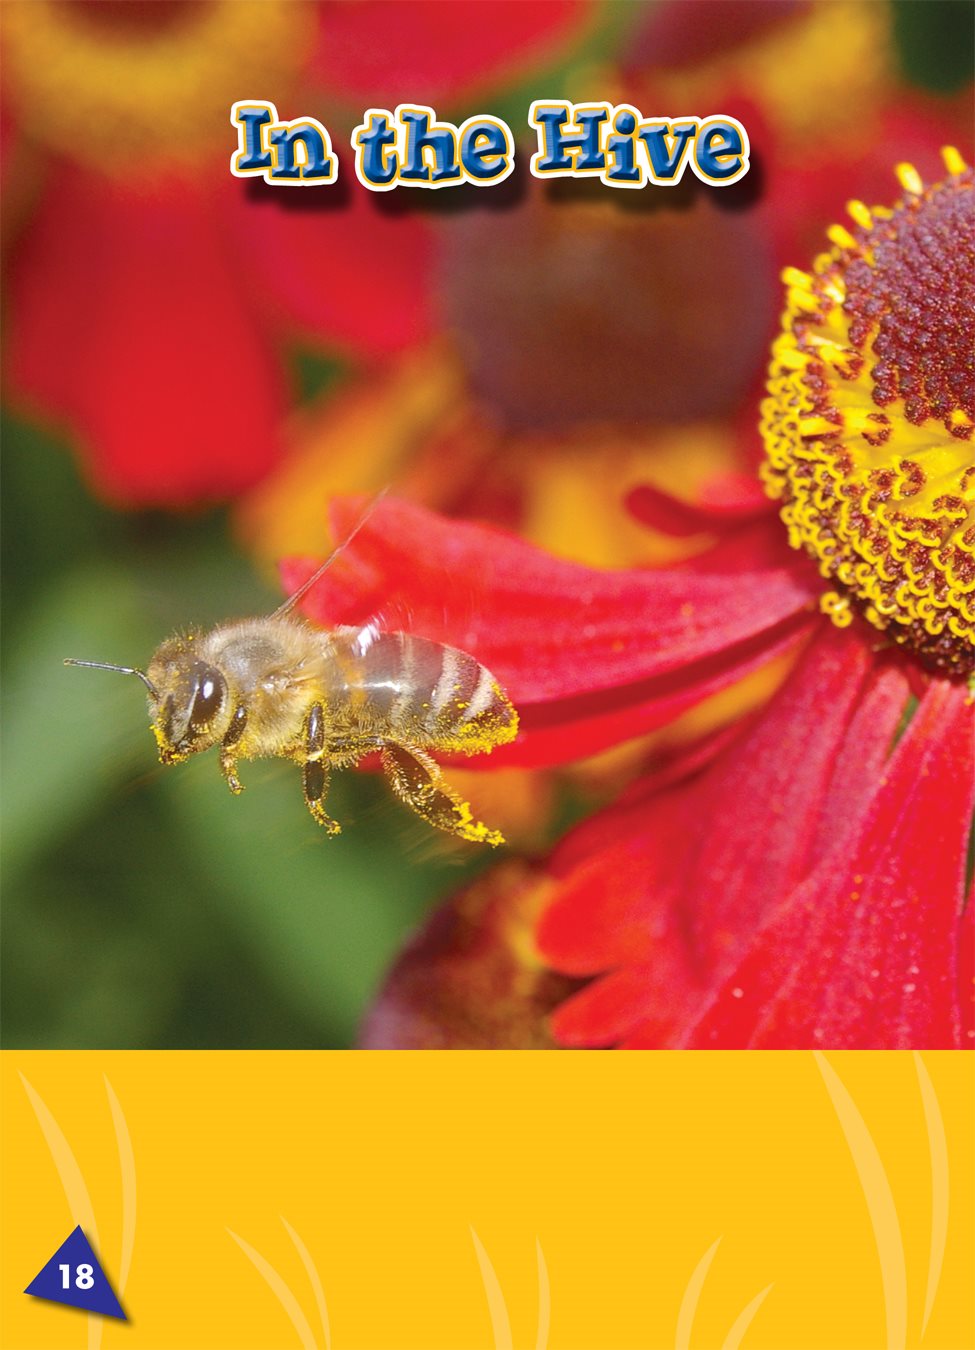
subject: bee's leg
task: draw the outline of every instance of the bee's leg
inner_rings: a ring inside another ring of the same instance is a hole
[[[235,711],[231,719],[230,725],[222,740],[220,754],[220,768],[232,793],[238,794],[244,790],[236,774],[237,754],[235,750],[243,735],[247,722],[247,710],[241,705]]]
[[[502,833],[489,828],[474,818],[470,806],[447,785],[436,762],[424,751],[416,747],[386,743],[382,753],[383,766],[390,784],[398,796],[428,823],[470,841],[487,843],[494,846],[504,843]]]
[[[314,819],[331,835],[339,833],[342,826],[325,812],[324,805],[329,783],[329,764],[325,753],[324,712],[322,704],[316,703],[310,709],[305,723],[304,742],[303,790],[306,804]]]

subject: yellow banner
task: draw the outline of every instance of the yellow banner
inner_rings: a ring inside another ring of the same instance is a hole
[[[661,1053],[645,1054],[130,1052],[7,1052],[3,1057],[3,1349],[13,1350],[532,1350],[959,1350],[973,1347],[973,1060],[962,1054]],[[79,1224],[130,1318],[118,1322],[21,1293]]]

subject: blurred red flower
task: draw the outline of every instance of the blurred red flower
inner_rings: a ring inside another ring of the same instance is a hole
[[[12,167],[41,193],[34,216],[22,222],[9,259],[10,340],[6,374],[11,394],[30,411],[67,426],[76,437],[94,490],[119,505],[181,505],[233,496],[261,478],[279,457],[282,416],[290,401],[282,345],[302,337],[367,360],[396,351],[430,333],[433,241],[422,216],[401,216],[349,180],[321,193],[288,194],[230,177],[230,103],[257,94],[299,111],[318,111],[323,97],[359,99],[366,71],[372,99],[459,97],[491,77],[510,79],[530,60],[544,59],[580,31],[591,9],[588,0],[522,4],[495,0],[469,6],[221,1],[212,4],[115,2],[69,5],[40,2],[6,7],[3,24],[5,88]],[[341,112],[332,128],[336,145],[349,118]]]
[[[852,194],[888,192],[892,143],[926,175],[938,171],[938,146],[968,132],[970,100],[935,99],[905,87],[897,72],[887,7],[845,0],[768,5],[751,0],[667,0],[651,6],[632,6],[631,32],[595,76],[577,65],[568,78],[576,96],[628,100],[641,109],[718,107],[738,115],[751,134],[752,170],[733,189],[714,192],[690,177],[674,190],[620,194],[592,181],[528,183],[498,210],[492,193],[476,208],[438,217],[437,289],[444,330],[437,340],[332,388],[289,423],[289,446],[278,468],[243,502],[235,520],[249,550],[269,560],[326,547],[326,507],[333,495],[380,490],[392,481],[398,494],[454,516],[493,520],[569,559],[605,566],[660,563],[698,550],[700,534],[668,538],[635,527],[622,502],[635,483],[651,482],[686,500],[725,491],[733,474],[754,474],[760,454],[753,413],[780,305],[776,269],[820,247],[822,221],[837,217]]]

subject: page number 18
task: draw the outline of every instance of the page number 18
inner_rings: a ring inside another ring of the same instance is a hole
[[[75,1271],[74,1287],[81,1289],[89,1289],[94,1285],[93,1269],[92,1265],[87,1263],[76,1266]],[[62,1283],[62,1289],[68,1290],[71,1286],[71,1267],[67,1264],[61,1264],[58,1268],[61,1273]]]

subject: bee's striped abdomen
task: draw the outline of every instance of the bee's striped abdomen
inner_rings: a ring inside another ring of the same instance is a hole
[[[512,740],[517,732],[517,714],[491,673],[466,652],[405,633],[377,633],[368,629],[358,632],[345,630],[333,635],[335,657],[345,688],[341,692],[357,705],[361,721],[387,730],[390,739],[464,753],[477,753]]]

